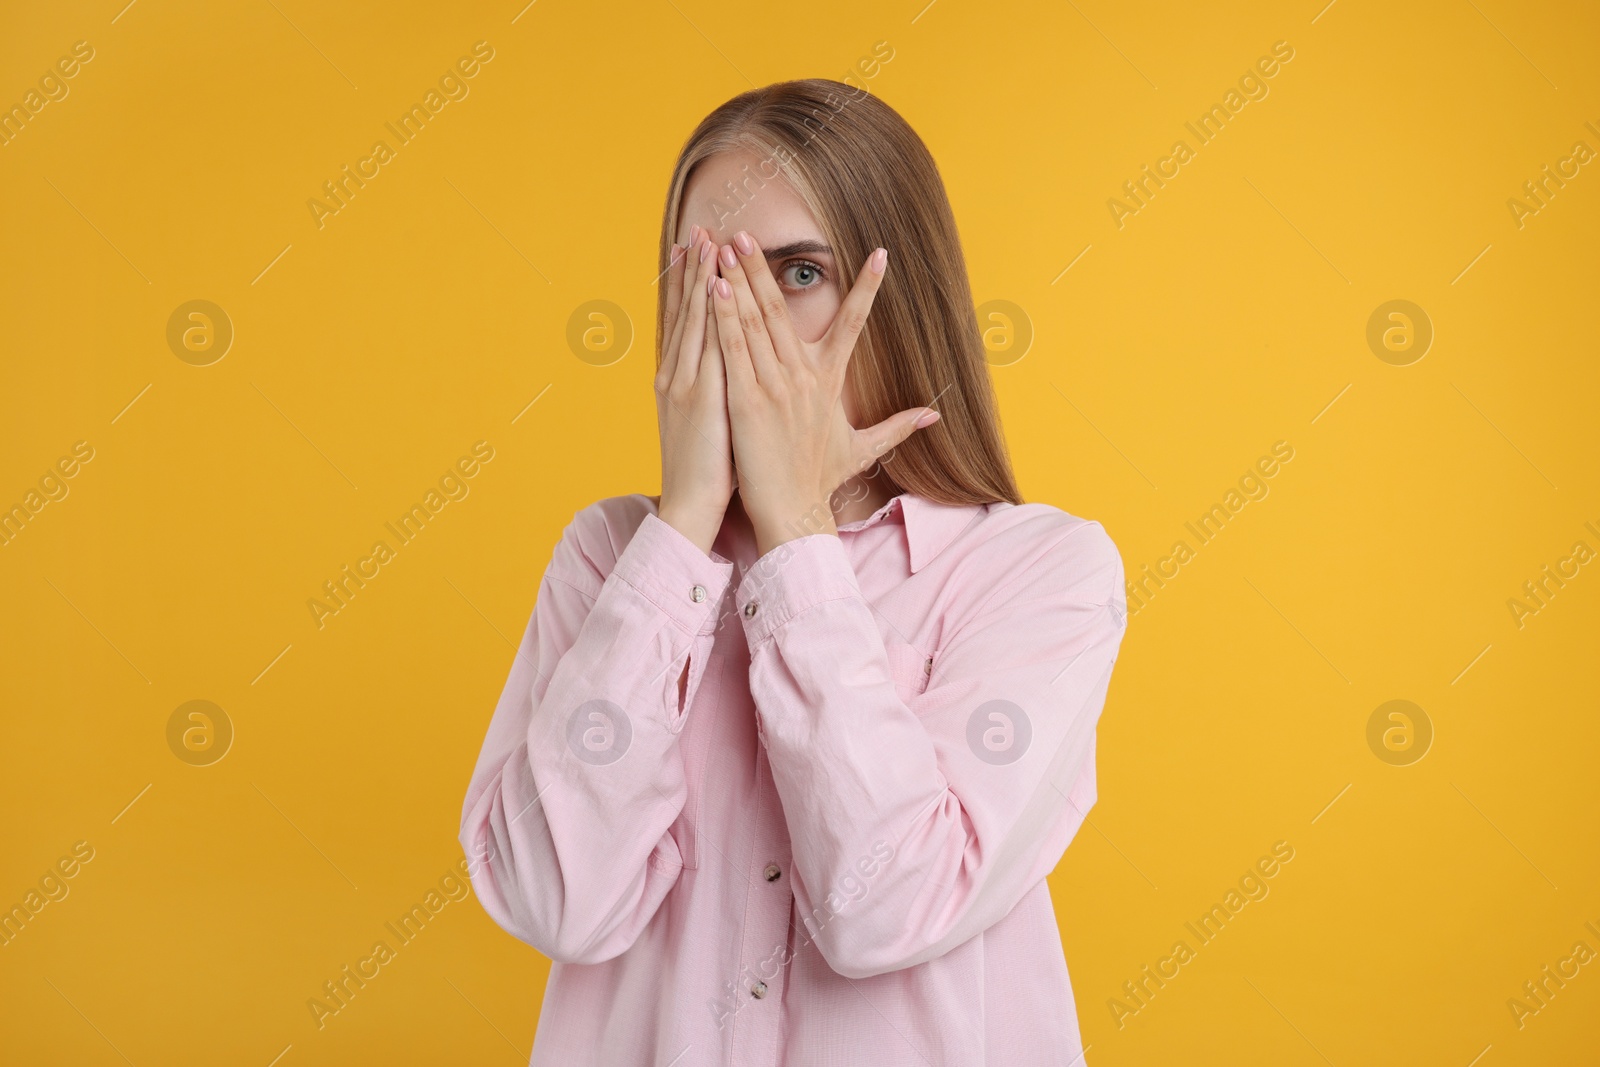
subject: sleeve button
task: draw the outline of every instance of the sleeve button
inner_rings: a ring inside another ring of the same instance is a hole
[[[698,603],[703,602],[707,596],[707,591],[703,585],[695,584],[691,591],[691,598],[693,602]]]

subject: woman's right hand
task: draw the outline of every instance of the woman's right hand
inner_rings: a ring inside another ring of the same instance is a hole
[[[668,272],[663,357],[655,379],[662,460],[662,491],[657,515],[708,554],[725,516],[735,485],[727,404],[726,372],[707,286],[717,273],[716,246],[698,226],[691,228],[689,248],[674,247]]]

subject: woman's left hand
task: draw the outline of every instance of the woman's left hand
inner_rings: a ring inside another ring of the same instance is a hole
[[[825,334],[816,342],[804,342],[796,333],[784,298],[755,240],[742,233],[719,251],[719,275],[712,283],[719,338],[726,364],[730,427],[741,500],[751,520],[761,555],[786,541],[813,533],[837,533],[829,498],[846,479],[867,469],[875,460],[919,428],[936,422],[939,413],[926,407],[905,410],[868,429],[851,427],[841,400],[850,358],[864,327],[887,263],[886,249],[872,252]]]

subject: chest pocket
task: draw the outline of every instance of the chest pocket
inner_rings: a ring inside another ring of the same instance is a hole
[[[927,689],[933,668],[937,660],[937,650],[926,652],[896,638],[888,638],[885,642],[889,671],[900,699],[907,702]]]
[[[708,659],[678,738],[678,746],[684,765],[688,793],[683,810],[670,829],[687,869],[697,869],[701,860],[700,831],[705,794],[705,779],[713,744],[719,733],[719,723],[724,707],[725,677],[729,663],[724,655],[712,654]]]

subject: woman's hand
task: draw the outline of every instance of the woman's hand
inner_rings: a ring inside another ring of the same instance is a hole
[[[849,425],[841,400],[850,358],[868,316],[887,263],[886,249],[873,251],[824,336],[812,344],[798,338],[785,299],[755,241],[742,232],[719,251],[719,276],[714,283],[714,314],[726,370],[732,445],[739,472],[741,500],[750,518],[761,555],[784,542],[813,532],[837,532],[829,499],[844,480],[867,469],[884,452],[939,417],[931,408],[907,409],[863,431]]]
[[[689,248],[674,247],[668,273],[663,358],[655,379],[662,458],[662,489],[658,515],[708,554],[720,528],[734,487],[734,483],[724,361],[718,341],[716,321],[709,308],[708,284],[716,277],[716,247],[698,226],[691,229]]]

